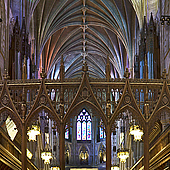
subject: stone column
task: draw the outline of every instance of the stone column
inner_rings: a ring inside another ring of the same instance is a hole
[[[148,122],[145,123],[144,134],[144,170],[149,170],[149,135]]]
[[[109,170],[111,169],[111,131],[110,124],[106,126],[106,169]]]
[[[27,157],[26,153],[27,143],[27,139],[26,132],[27,134],[26,127],[25,123],[22,123],[22,138],[21,151],[22,151],[21,155],[22,169],[23,170],[27,170]]]
[[[59,154],[60,164],[60,168],[61,170],[65,170],[65,130],[64,123],[61,123],[60,126],[59,140],[59,144],[60,150],[59,149],[60,156]]]

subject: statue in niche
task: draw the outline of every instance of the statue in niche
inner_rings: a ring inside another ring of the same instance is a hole
[[[89,155],[87,149],[84,147],[82,147],[82,148],[79,155],[80,160],[80,164],[83,165],[88,165],[88,159]]]

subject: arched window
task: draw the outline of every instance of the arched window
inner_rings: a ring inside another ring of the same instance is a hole
[[[100,139],[102,139],[106,138],[106,135],[104,126],[102,120],[100,122],[99,132],[100,136]]]
[[[91,140],[91,117],[85,109],[83,109],[79,114],[77,118],[77,140]]]

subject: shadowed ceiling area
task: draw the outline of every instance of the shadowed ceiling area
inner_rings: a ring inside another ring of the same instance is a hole
[[[89,76],[96,78],[105,78],[105,71],[106,59],[108,55],[111,65],[111,78],[123,77],[124,71],[126,67],[133,68],[134,62],[134,52],[133,45],[134,47],[135,30],[138,25],[137,17],[130,1],[128,0],[56,0],[38,0],[30,2],[31,10],[30,12],[34,14],[34,17],[30,18],[30,28],[35,28],[34,36],[36,39],[37,50],[36,52],[39,57],[37,60],[37,65],[44,67],[49,78],[56,79],[59,77],[59,68],[62,54],[64,59],[65,71],[65,78],[71,78],[80,77],[82,74],[82,65],[86,60],[89,70]]]

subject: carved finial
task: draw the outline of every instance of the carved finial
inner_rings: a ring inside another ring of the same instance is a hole
[[[45,70],[46,69],[42,68],[42,72],[40,74],[41,78],[44,79],[47,77],[46,72],[45,74]]]
[[[150,31],[153,31],[154,27],[154,24],[152,12],[151,13],[151,17],[150,18],[149,25]]]
[[[111,68],[110,70],[110,65],[109,56],[107,56],[107,61],[105,70],[106,72],[106,80],[109,81],[110,81],[111,75],[110,77]]]
[[[124,72],[124,76],[127,80],[129,78],[130,74],[128,68],[126,68],[126,71]]]
[[[148,79],[148,68],[147,59],[147,55],[145,53],[145,60],[144,64],[143,75],[144,79]]]
[[[168,74],[166,72],[166,68],[164,68],[164,71],[162,73],[162,79],[166,79],[166,78]]]
[[[82,71],[87,72],[88,71],[88,67],[86,61],[83,63]]]
[[[143,31],[145,36],[147,35],[147,20],[145,15],[144,18]],[[145,38],[146,38],[147,37],[145,37]]]
[[[22,78],[23,80],[27,79],[27,70],[26,66],[27,66],[26,60],[26,56],[24,54],[24,58],[23,69]]]

